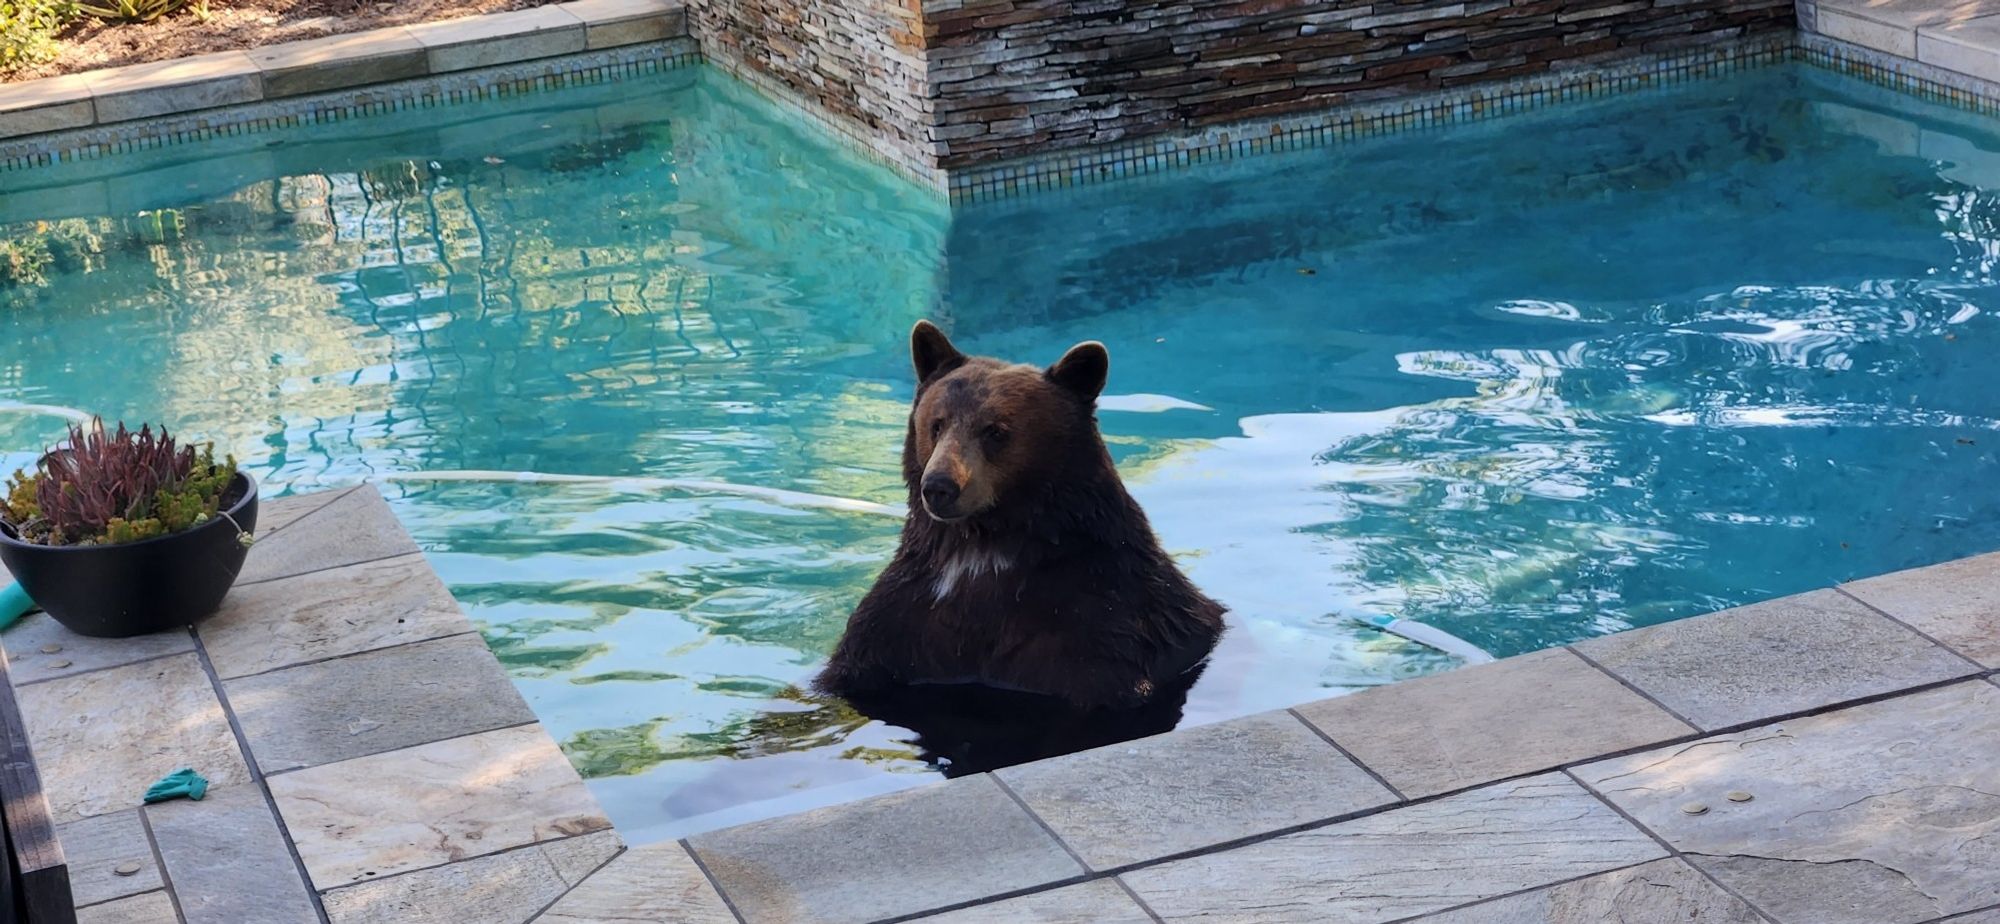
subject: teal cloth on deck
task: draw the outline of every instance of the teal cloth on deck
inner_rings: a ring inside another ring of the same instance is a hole
[[[150,804],[183,797],[198,801],[204,798],[208,785],[208,780],[191,768],[183,768],[167,775],[147,789],[143,802]]]

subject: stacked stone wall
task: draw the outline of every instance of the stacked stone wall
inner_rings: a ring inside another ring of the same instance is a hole
[[[948,170],[996,160],[1144,137],[1614,61],[1780,32],[1796,26],[1793,0],[1107,0],[696,0],[695,23],[705,49],[761,70],[836,116],[855,121],[928,167]]]

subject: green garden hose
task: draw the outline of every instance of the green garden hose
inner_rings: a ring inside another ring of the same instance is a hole
[[[11,582],[0,588],[0,631],[10,626],[22,616],[33,610],[36,606],[20,584]]]

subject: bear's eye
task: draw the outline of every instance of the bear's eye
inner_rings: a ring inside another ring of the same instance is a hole
[[[1000,445],[1005,443],[1010,434],[1004,426],[999,424],[990,424],[983,429],[982,434],[983,438],[993,445]]]
[[[930,427],[930,438],[934,441],[940,437],[944,426],[944,421],[941,419],[932,420]]]

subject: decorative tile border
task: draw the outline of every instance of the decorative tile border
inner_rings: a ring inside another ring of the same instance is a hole
[[[1515,80],[1254,122],[1233,123],[1196,132],[1010,161],[957,171],[937,170],[874,142],[865,127],[823,111],[782,84],[736,61],[708,58],[690,37],[294,98],[233,106],[183,115],[0,140],[0,172],[92,159],[178,144],[415,109],[451,106],[618,80],[704,62],[717,66],[779,104],[785,114],[837,135],[850,149],[962,204],[1172,171],[1198,164],[1266,153],[1314,148],[1350,140],[1486,120],[1555,105],[1695,81],[1794,59],[1931,101],[1982,114],[2000,114],[2000,84],[1816,34],[1802,34]]]
[[[1803,34],[1798,37],[1796,57],[1809,64],[1923,99],[1984,115],[2000,114],[2000,84],[1818,34]]]
[[[685,66],[703,60],[694,39],[682,38],[312,95],[244,104],[154,119],[94,126],[0,141],[0,172],[40,167],[174,145],[416,109],[428,109],[531,94],[560,88],[604,83]]]
[[[1792,60],[1796,42],[1788,36],[1660,57],[1643,58],[1604,67],[1553,73],[1488,85],[1480,85],[1275,119],[1235,123],[1188,134],[1169,135],[1142,141],[1041,157],[1023,158],[951,173],[948,190],[953,203],[976,202],[1187,167],[1194,164],[1272,152],[1314,148],[1354,139],[1484,120],[1572,101],[1594,99],[1639,89],[1671,85]]]

